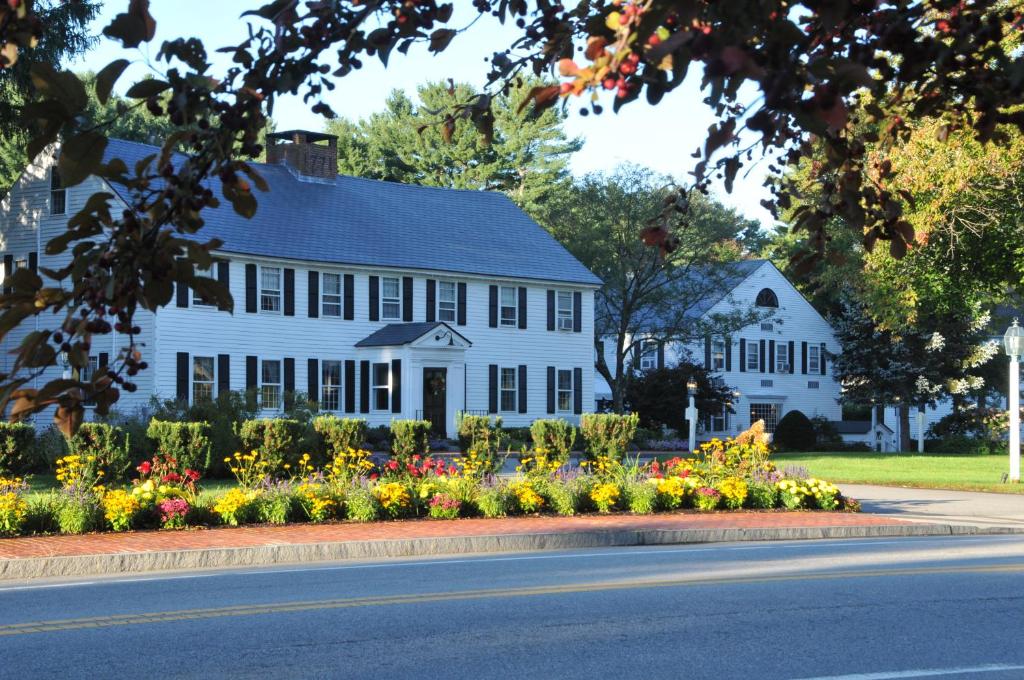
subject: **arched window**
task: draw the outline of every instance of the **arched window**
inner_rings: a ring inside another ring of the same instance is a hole
[[[765,288],[758,293],[755,303],[757,307],[765,307],[778,308],[778,299],[775,293],[771,289]]]

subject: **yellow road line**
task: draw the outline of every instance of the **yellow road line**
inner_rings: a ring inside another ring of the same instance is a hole
[[[493,598],[524,597],[656,588],[770,583],[776,582],[975,573],[1024,573],[1024,564],[1001,565],[955,566],[879,569],[856,571],[781,574],[764,576],[662,579],[607,582],[496,589],[486,589],[441,593],[410,594],[249,605],[106,616],[0,625],[0,636],[6,636],[96,628],[230,617],[408,604],[417,604]]]

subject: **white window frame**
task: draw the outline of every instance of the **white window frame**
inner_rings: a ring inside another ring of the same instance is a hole
[[[381,277],[380,290],[380,319],[389,321],[402,319],[402,282],[400,277]],[[395,288],[395,296],[390,296],[387,294],[388,282],[394,282]],[[394,314],[387,312],[389,305],[394,307]]]
[[[746,365],[745,367],[747,372],[759,372],[760,364],[759,354],[760,348],[759,342],[755,341],[747,340],[746,345],[746,355],[745,359]]]
[[[639,364],[640,370],[649,370],[657,368],[658,346],[658,341],[646,339],[640,341],[640,357]]]
[[[342,410],[341,394],[342,374],[342,360],[322,360],[320,369],[321,377],[321,382],[320,409],[324,411],[338,412]],[[336,367],[337,368],[336,375],[337,383],[329,381],[328,367]]]
[[[499,410],[503,412],[517,412],[518,382],[518,369],[515,367],[501,367],[499,370]],[[511,376],[510,383],[506,384],[506,377]]]
[[[821,372],[820,353],[820,346],[816,345],[808,345],[807,365],[808,373],[811,374],[817,374]]]
[[[711,430],[714,432],[724,432],[728,430],[728,412],[725,406],[718,412],[713,412],[711,415]]]
[[[750,419],[751,424],[759,420],[764,420],[765,424],[765,431],[769,433],[774,433],[780,418],[780,404],[769,402],[757,402],[750,404]],[[770,416],[763,414],[755,414],[755,410],[769,410]],[[765,407],[765,409],[757,408],[759,407]]]
[[[790,373],[790,368],[792,359],[789,355],[789,346],[785,343],[776,343],[776,365],[775,369],[776,373]]]
[[[335,317],[340,318],[342,315],[343,293],[343,276],[339,273],[325,272],[322,277],[321,288],[321,312],[324,317]],[[332,281],[337,280],[337,292],[328,292],[328,283],[329,278]]]
[[[726,344],[724,339],[713,339],[711,349],[711,358],[712,370],[720,371],[724,371],[726,364],[725,360]]]
[[[67,189],[62,184],[57,168],[55,166],[50,168],[50,176],[49,180],[50,190],[49,215],[67,215]],[[58,196],[60,196],[60,211],[56,209]]]
[[[371,364],[371,410],[378,412],[389,411],[391,406],[391,367],[389,363],[385,362],[375,362]],[[384,382],[378,382],[379,377],[378,372],[378,367],[383,367]],[[384,396],[385,407],[380,407],[378,403],[381,394],[385,395]]]
[[[513,286],[499,286],[498,295],[498,323],[499,327],[509,327],[514,328],[518,326],[518,304],[519,300],[518,296],[519,292],[517,287]],[[506,304],[505,295],[506,292],[511,292],[511,304]],[[505,310],[511,310],[511,314],[506,317]]]
[[[279,359],[260,359],[260,386],[259,393],[261,410],[278,411],[282,409],[283,399],[283,362]],[[276,365],[277,369],[277,382],[271,382],[266,380],[266,369],[272,365]],[[269,395],[274,395],[276,389],[276,399],[267,399],[269,389]]]
[[[556,369],[556,411],[562,413],[571,413],[573,410],[573,398],[574,394],[573,385],[573,369]],[[564,387],[562,381],[562,376],[568,376],[568,388]],[[566,406],[563,409],[563,395],[565,399]]]
[[[80,382],[86,383],[90,382],[94,374],[99,368],[99,355],[92,355],[88,357],[86,366],[82,369],[79,370],[79,378]],[[87,408],[91,408],[95,407],[95,399],[87,399],[83,405]]]
[[[214,401],[216,394],[216,358],[211,356],[192,356],[192,384],[191,394],[193,405],[202,401]],[[198,370],[200,361],[208,362],[209,369],[209,379],[199,379]],[[197,393],[197,388],[208,386],[209,394],[200,399]]]
[[[570,291],[558,290],[555,295],[556,301],[556,330],[571,332],[574,328],[574,318],[573,293]]]
[[[196,290],[192,290],[192,302],[193,306],[203,306],[210,307],[215,306],[211,303],[204,301]],[[215,271],[216,262],[213,262],[209,268],[205,269],[196,268],[196,272],[197,276],[204,276],[208,278],[212,278]],[[184,284],[176,284],[180,286]]]
[[[280,267],[260,265],[260,312],[268,314],[282,314],[283,292],[283,269]],[[266,286],[265,274],[271,273],[276,271],[277,281],[277,288],[271,288]],[[268,302],[273,307],[272,301],[276,299],[276,308],[268,308]]]
[[[438,281],[436,285],[437,286],[436,313],[436,320],[455,324],[457,315],[457,283],[453,281]]]

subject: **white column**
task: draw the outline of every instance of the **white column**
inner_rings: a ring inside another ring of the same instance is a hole
[[[1019,364],[1018,357],[1011,356],[1009,376],[1009,442],[1010,472],[1009,477],[1011,482],[1020,482],[1020,416],[1019,397],[1020,393],[1019,380]]]
[[[691,454],[693,453],[696,441],[696,432],[697,410],[695,404],[695,396],[691,395],[689,398],[689,405],[687,409],[687,417],[689,424],[688,448]]]
[[[917,423],[917,445],[918,453],[924,453],[924,428],[925,416],[923,408],[919,408],[916,415]]]

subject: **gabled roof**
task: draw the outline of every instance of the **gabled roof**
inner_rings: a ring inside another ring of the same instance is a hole
[[[458,333],[444,322],[413,322],[411,323],[401,323],[389,324],[356,343],[354,347],[364,347],[401,346],[414,342],[440,327],[450,332],[468,344],[472,344],[465,337]]]
[[[197,238],[220,238],[224,243],[223,252],[372,267],[403,268],[600,286],[601,281],[506,196],[498,192],[425,187],[344,176],[317,182],[301,182],[283,165],[251,163],[270,185],[269,192],[254,192],[259,208],[251,221],[238,215],[222,194],[219,177],[209,178],[209,187],[222,203],[217,209],[205,209],[202,214],[206,223]],[[158,147],[111,138],[105,153],[105,162],[117,156],[131,168],[140,160],[159,151]],[[123,187],[115,185],[111,187],[125,199]]]

